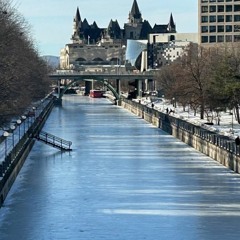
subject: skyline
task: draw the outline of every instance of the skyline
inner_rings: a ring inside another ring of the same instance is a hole
[[[51,0],[51,2],[47,0],[38,1],[36,0],[13,0],[13,5],[24,18],[31,27],[30,33],[35,45],[39,51],[40,55],[47,55],[60,56],[60,50],[67,44],[71,43],[70,39],[73,31],[73,19],[76,13],[77,7],[79,7],[80,13],[82,20],[86,18],[90,25],[95,21],[100,28],[106,28],[111,20],[117,20],[121,28],[128,20],[128,15],[131,9],[134,0],[122,0],[120,6],[117,0],[103,0],[100,2],[96,2],[93,0],[71,0],[66,2],[65,0]],[[156,24],[168,24],[171,12],[176,24],[178,33],[197,33],[198,24],[197,1],[185,0],[183,5],[180,0],[170,0],[166,2],[155,1],[149,4],[149,1],[145,0],[137,0],[138,6],[144,20],[148,20],[152,27]],[[117,7],[112,7],[115,2]]]

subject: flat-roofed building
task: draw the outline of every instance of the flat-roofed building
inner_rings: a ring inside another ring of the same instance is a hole
[[[162,34],[150,34],[149,36],[148,53],[148,66],[151,68],[156,69],[160,68],[165,65],[170,64],[182,56],[182,55],[185,51],[189,45],[190,43],[197,44],[198,44],[198,33],[166,33]]]
[[[213,46],[217,44],[240,42],[240,0],[198,0],[199,22],[199,43],[203,46]]]

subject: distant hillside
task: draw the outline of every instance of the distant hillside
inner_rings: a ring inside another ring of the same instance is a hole
[[[56,56],[55,56],[45,55],[47,56],[42,56],[43,59],[50,65],[54,68],[58,68],[60,63],[60,58]]]

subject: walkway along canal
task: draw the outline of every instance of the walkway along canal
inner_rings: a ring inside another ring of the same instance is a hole
[[[105,240],[139,239],[153,240],[157,239],[190,240],[207,240],[223,239],[234,240],[238,238],[240,233],[240,176],[203,154],[197,151],[158,128],[151,125],[144,120],[120,107],[111,104],[105,99],[94,99],[74,95],[63,97],[63,107],[54,107],[42,130],[73,142],[73,150],[69,152],[63,152],[37,141],[34,145],[0,211],[0,240],[64,239]]]
[[[50,94],[43,99],[33,107],[26,112],[26,116],[24,115],[20,118],[23,120],[18,120],[14,125],[12,124],[10,130],[4,130],[4,134],[0,139],[0,209],[7,195],[19,172],[34,143],[34,137],[42,128],[44,124],[54,105],[54,96]],[[19,121],[19,125],[17,122]]]

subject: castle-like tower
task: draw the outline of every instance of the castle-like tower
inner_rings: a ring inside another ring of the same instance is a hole
[[[73,43],[96,44],[102,42],[112,42],[126,44],[128,39],[138,40],[142,40],[147,39],[149,34],[154,33],[176,33],[176,26],[174,22],[172,14],[170,16],[170,21],[166,24],[155,24],[153,28],[147,20],[143,20],[141,12],[140,12],[137,0],[134,0],[132,6],[131,10],[128,17],[128,22],[124,24],[124,28],[122,30],[120,27],[117,20],[115,21],[111,20],[107,28],[99,28],[96,22],[90,25],[85,18],[82,22],[79,9],[78,7],[77,10],[75,17],[74,16],[73,33],[71,39]]]
[[[79,9],[78,7],[73,22],[73,32],[71,37],[72,43],[66,44],[65,48],[61,50],[60,57],[60,65],[62,69],[76,68],[83,68],[87,66],[111,66],[125,63],[126,57],[126,50],[129,44],[127,44],[128,40],[137,41],[148,41],[149,35],[153,33],[155,34],[162,33],[176,33],[176,26],[171,13],[169,21],[167,24],[155,24],[153,28],[148,21],[144,20],[138,6],[137,0],[133,0],[133,4],[128,16],[128,22],[125,24],[122,30],[117,20],[110,20],[108,27],[100,29],[95,21],[91,24],[88,23],[87,19],[82,20]]]

